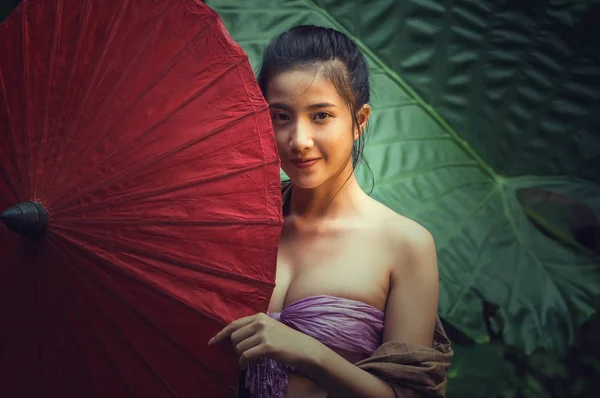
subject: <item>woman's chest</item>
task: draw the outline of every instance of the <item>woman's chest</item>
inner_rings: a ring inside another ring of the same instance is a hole
[[[269,307],[269,312],[279,312],[290,304],[303,298],[318,295],[327,295],[352,299],[364,302],[384,311],[389,285],[389,273],[392,260],[380,239],[367,231],[346,232],[312,235],[308,234],[282,234],[278,255],[276,284]]]

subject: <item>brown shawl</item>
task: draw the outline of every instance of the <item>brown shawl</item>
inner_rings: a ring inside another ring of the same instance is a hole
[[[392,386],[398,398],[404,398],[403,388],[409,388],[416,391],[423,397],[445,397],[447,380],[446,375],[447,371],[450,366],[453,352],[450,342],[438,317],[434,332],[433,347],[397,342],[385,342],[368,358],[354,364],[360,368],[382,379]]]

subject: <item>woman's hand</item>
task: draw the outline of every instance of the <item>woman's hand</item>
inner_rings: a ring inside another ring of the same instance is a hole
[[[285,365],[301,368],[308,366],[317,358],[321,350],[321,343],[309,336],[299,332],[270,317],[264,313],[260,313],[235,320],[224,328],[211,339],[208,344],[210,345],[229,338],[239,357],[240,369],[245,370],[250,362],[256,361],[263,357],[274,359]]]

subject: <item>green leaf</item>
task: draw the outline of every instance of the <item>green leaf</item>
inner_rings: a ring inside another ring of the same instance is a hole
[[[596,310],[592,300],[600,291],[600,261],[564,233],[543,234],[529,220],[517,197],[521,190],[533,187],[566,194],[598,211],[600,204],[600,136],[597,132],[600,112],[600,64],[595,46],[597,42],[597,2],[580,3],[567,0],[540,2],[408,0],[404,1],[290,0],[213,0],[206,3],[219,12],[230,32],[247,52],[256,71],[265,45],[277,34],[297,24],[313,24],[334,27],[350,35],[366,55],[371,66],[374,111],[366,154],[375,176],[374,198],[425,225],[434,235],[438,247],[441,284],[440,313],[447,320],[479,343],[489,339],[481,312],[484,300],[500,306],[493,323],[500,326],[506,341],[531,352],[540,345],[564,353],[577,327]],[[566,227],[551,220],[541,224],[559,233]],[[361,182],[368,181],[364,167],[356,170]]]
[[[455,356],[452,365],[447,374],[448,381],[447,398],[492,398],[501,396],[513,387],[515,376],[514,369],[504,361],[502,354],[502,347],[491,344],[476,345],[468,347],[454,344]]]
[[[531,363],[531,367],[535,369],[539,374],[549,378],[559,379],[563,379],[563,381],[568,381],[570,375],[566,364],[555,355],[542,349],[533,353],[529,358]]]
[[[8,16],[18,4],[19,0],[3,0],[0,4],[0,23],[5,20]]]

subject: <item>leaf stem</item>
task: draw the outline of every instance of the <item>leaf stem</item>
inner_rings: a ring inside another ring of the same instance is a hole
[[[554,239],[559,242],[569,247],[589,254],[593,257],[595,257],[597,261],[599,260],[598,255],[586,247],[581,245],[581,244],[571,237],[557,229],[542,216],[533,209],[528,206],[521,206],[525,214],[537,224]]]

